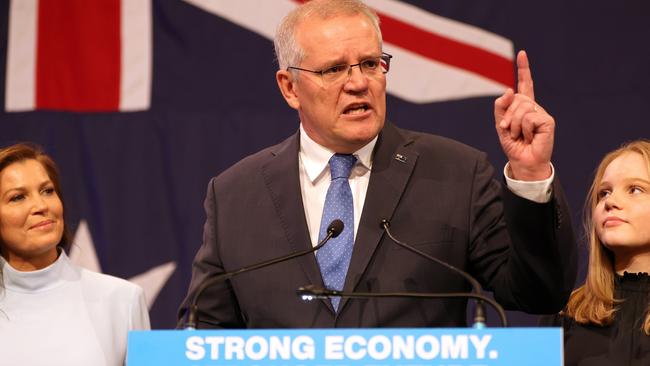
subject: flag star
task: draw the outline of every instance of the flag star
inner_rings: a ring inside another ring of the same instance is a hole
[[[88,225],[85,220],[81,220],[76,231],[70,251],[69,256],[73,263],[88,270],[100,273],[103,273],[97,255],[94,244]],[[148,309],[151,309],[159,293],[175,270],[176,266],[175,262],[171,261],[150,269],[129,279],[129,281],[138,285],[143,288]]]

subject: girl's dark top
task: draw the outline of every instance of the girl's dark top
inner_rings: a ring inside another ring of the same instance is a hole
[[[650,337],[644,333],[642,327],[649,305],[650,276],[646,273],[633,274],[625,272],[623,276],[616,276],[615,283],[615,299],[625,300],[618,305],[618,310],[615,314],[615,318],[611,325],[603,326],[578,324],[571,318],[558,315],[545,318],[541,321],[546,325],[562,326],[564,330],[564,338],[565,366],[595,366],[650,365]]]

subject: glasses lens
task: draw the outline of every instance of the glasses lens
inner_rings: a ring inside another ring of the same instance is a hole
[[[384,74],[388,72],[390,68],[390,60],[392,56],[387,54],[383,54],[381,57],[381,67],[382,71]]]
[[[338,81],[348,74],[349,65],[341,64],[343,65],[337,65],[324,70],[321,72],[322,78],[325,83],[333,83]]]

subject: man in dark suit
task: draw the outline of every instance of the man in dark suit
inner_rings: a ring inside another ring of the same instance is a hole
[[[555,121],[535,100],[527,56],[522,51],[518,56],[518,92],[509,90],[495,102],[496,129],[509,162],[505,170],[508,188],[494,179],[494,171],[483,153],[454,141],[436,136],[403,130],[385,121],[385,94],[390,55],[383,54],[377,16],[360,2],[351,0],[316,0],[301,6],[285,18],[276,35],[276,52],[280,66],[276,76],[279,87],[288,104],[299,112],[301,130],[283,142],[246,158],[210,181],[205,203],[206,219],[203,244],[195,258],[192,283],[179,315],[182,320],[199,284],[213,275],[309,248],[320,240],[330,219],[340,217],[346,224],[341,236],[328,242],[319,252],[241,275],[208,288],[199,301],[199,327],[307,327],[464,326],[466,300],[354,299],[303,301],[294,294],[297,287],[312,284],[348,291],[379,292],[461,292],[470,289],[464,278],[393,244],[380,226],[381,219],[390,220],[393,235],[429,254],[470,272],[507,308],[536,313],[552,313],[564,307],[576,277],[576,249],[566,204],[550,163]],[[347,168],[341,181],[337,167],[348,164]]]

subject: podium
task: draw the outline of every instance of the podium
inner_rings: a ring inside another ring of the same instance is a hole
[[[343,329],[269,329],[247,330],[184,330],[130,331],[128,341],[127,366],[249,366],[425,366],[522,366],[544,366],[563,365],[563,337],[561,328],[488,328],[482,329],[460,328],[347,328]]]

